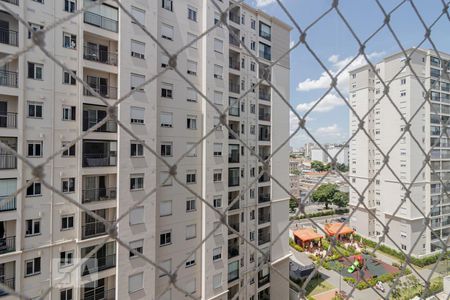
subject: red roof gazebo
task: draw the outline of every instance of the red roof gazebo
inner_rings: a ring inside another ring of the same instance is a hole
[[[311,228],[302,228],[293,232],[295,242],[300,245],[300,246],[305,247],[306,243],[308,243],[315,240],[319,240],[324,237],[324,236],[316,232]]]
[[[335,236],[340,237],[338,236],[351,234],[355,231],[353,229],[343,223],[332,223],[328,224],[325,224],[324,229],[328,236]]]

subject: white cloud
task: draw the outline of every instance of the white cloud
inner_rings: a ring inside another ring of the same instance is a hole
[[[336,123],[332,125],[324,127],[320,127],[315,130],[315,134],[321,135],[322,137],[324,136],[328,136],[332,135],[336,137],[341,137],[342,135],[341,130]]]
[[[255,0],[257,8],[258,7],[266,6],[275,2],[275,0]]]
[[[341,91],[346,92],[348,91],[349,77],[348,71],[357,68],[366,64],[367,63],[364,57],[360,55],[352,62],[353,57],[347,57],[343,59],[339,60],[339,55],[333,54],[327,60],[332,64],[329,70],[330,73],[334,76],[339,73],[338,77],[337,86]],[[303,92],[320,89],[324,89],[329,88],[331,82],[330,77],[327,72],[322,72],[319,78],[315,79],[308,78],[298,84],[297,89],[299,91],[303,91]],[[369,59],[375,59],[380,57],[384,55],[384,52],[372,52],[367,55]],[[346,66],[350,63],[350,64],[347,68]]]
[[[340,106],[345,105],[345,103],[343,99],[338,96],[334,94],[328,94],[314,107],[313,112],[327,112],[332,110],[336,107]],[[305,112],[312,108],[318,100],[314,100],[314,101],[303,103],[298,104],[296,108],[298,112]]]

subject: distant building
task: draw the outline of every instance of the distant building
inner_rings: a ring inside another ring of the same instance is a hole
[[[320,161],[324,163],[329,163],[332,161],[331,160],[330,156],[334,158],[337,154],[336,161],[338,163],[348,165],[349,159],[348,161],[349,154],[348,147],[344,147],[339,145],[328,145],[325,147],[329,155],[327,155],[325,151],[324,151],[320,148],[315,148],[311,149],[311,161]]]

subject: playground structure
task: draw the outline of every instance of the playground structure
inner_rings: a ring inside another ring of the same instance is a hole
[[[360,255],[358,255],[354,257],[355,259],[353,263],[347,270],[347,272],[351,274],[357,270],[362,270],[360,269],[364,268],[365,263],[365,259]]]

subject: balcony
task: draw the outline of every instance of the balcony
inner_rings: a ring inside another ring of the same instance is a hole
[[[231,116],[240,116],[240,107],[238,99],[239,98],[229,97],[229,109],[228,114]],[[235,132],[239,132],[239,130],[238,130]]]
[[[228,192],[228,205],[229,205],[239,196],[240,192],[238,191],[234,191],[232,192]],[[240,205],[240,199],[237,199],[234,203],[229,209],[229,211],[230,211],[234,210],[239,209]]]
[[[238,232],[240,231],[240,216],[238,213],[237,215],[233,215],[228,217],[228,225],[233,229]],[[235,234],[233,231],[229,230],[228,233],[230,235]]]
[[[86,259],[87,253],[88,254],[96,247],[94,246],[86,247],[81,249],[81,257],[86,260],[81,267],[81,275],[84,276],[102,271],[111,268],[115,267],[116,263],[116,259],[115,242],[108,242],[98,249],[92,256]]]
[[[259,99],[262,100],[267,101],[271,101],[271,97],[270,92],[264,91],[260,89],[259,92]]]
[[[0,254],[2,254],[15,251],[16,247],[15,246],[15,241],[16,237],[14,236],[10,236],[8,237],[0,238]]]
[[[240,11],[239,7],[235,7],[229,11],[229,20],[237,24],[240,24]]]
[[[118,21],[89,11],[85,11],[84,14],[84,23],[88,24],[113,32],[118,32]],[[111,9],[109,10],[113,10],[114,8],[105,5],[101,5],[101,7],[107,7]],[[116,13],[117,15],[117,9],[115,9]]]
[[[267,288],[262,291],[258,293],[258,300],[269,300],[271,299],[270,294],[270,287]]]
[[[229,149],[228,162],[231,163],[239,163],[240,159],[240,146],[237,144],[231,144],[229,145]]]
[[[118,57],[117,53],[111,52],[107,50],[109,49],[105,46],[94,44],[88,44],[90,45],[85,45],[84,48],[83,57],[87,60],[110,65],[117,66],[118,61]]]
[[[270,202],[270,194],[260,194],[258,197],[258,203],[263,203]]]
[[[228,282],[231,282],[239,278],[239,261],[235,261],[228,264]]]
[[[271,142],[270,130],[270,126],[260,125],[259,126],[259,141]]]
[[[15,5],[19,6],[19,0],[1,0],[1,1]]]
[[[115,300],[115,288],[110,289],[106,291],[104,286],[102,286],[97,288],[87,289],[85,287],[85,291],[81,296],[81,300]]]
[[[1,196],[0,199],[0,212],[3,212],[16,210],[16,199],[15,197]]]
[[[0,28],[0,43],[9,45],[14,46],[18,46],[18,32],[13,30],[9,30],[4,28]]]
[[[117,194],[116,183],[116,174],[108,174],[110,175],[83,176],[82,203],[88,203],[102,201],[112,200],[116,199]]]
[[[258,181],[259,183],[263,183],[271,181],[270,180],[270,178],[269,173],[268,175],[265,171],[259,178]],[[259,168],[259,172],[263,171],[262,170],[262,168]]]
[[[18,86],[18,73],[13,71],[5,70],[0,70],[0,86],[12,87],[17,88]]]
[[[0,170],[12,169],[16,169],[17,167],[17,159],[15,155],[13,154],[0,153]]]
[[[235,35],[234,35],[230,33],[229,36],[229,41],[230,45],[237,47],[240,47],[239,35],[239,31],[233,31]]]
[[[229,80],[229,92],[235,93],[238,94],[240,93],[240,86],[238,82],[239,81]]]
[[[229,68],[231,69],[238,70],[239,72],[240,68],[240,56],[238,52],[232,51],[230,48],[229,55]]]
[[[111,86],[110,83],[113,82],[117,83],[117,75],[105,72],[97,72],[90,69],[85,71],[86,76],[85,80],[91,89],[100,95],[101,97],[111,99],[117,99],[117,87]],[[84,88],[82,93],[86,96],[95,96],[88,89]]]
[[[0,20],[1,24],[0,29],[0,43],[2,44],[14,46],[18,46],[18,37],[19,23],[16,17],[5,11],[0,11]]]
[[[259,120],[262,121],[271,121],[271,114],[270,109],[260,107],[259,112]]]
[[[270,274],[268,268],[266,268],[264,269],[259,271],[258,274],[258,288],[259,288],[269,283],[270,281]]]
[[[259,246],[270,242],[270,227],[264,227],[266,228],[258,229],[258,244]]]
[[[0,283],[1,283],[6,286],[12,290],[15,290],[15,276],[13,275],[8,277],[4,275],[3,275],[1,276],[0,277]],[[0,289],[0,297],[3,296],[5,296],[9,294],[8,292]],[[3,265],[5,265],[4,263]]]
[[[90,215],[85,212],[82,215],[83,219],[82,226],[82,239],[85,239],[103,235],[106,234],[107,226],[112,224],[115,220],[115,209],[100,209],[98,210],[93,210],[92,212],[98,215],[106,220],[106,222],[102,222],[94,218]]]
[[[15,112],[0,112],[0,128],[17,128],[17,113]]]
[[[261,224],[269,223],[271,220],[270,207],[264,207],[258,209],[258,225],[263,225]]]
[[[233,257],[239,256],[239,238],[233,238],[235,239],[230,239],[228,242],[228,259],[235,258]]]
[[[116,166],[117,162],[117,141],[110,141],[88,140],[83,140],[83,167],[95,167],[112,166]]]
[[[87,131],[87,130],[101,122],[107,115],[106,106],[101,106],[85,104],[83,106],[83,131]],[[96,132],[100,132],[117,133],[117,122],[110,120],[108,120],[101,126],[94,131]]]
[[[268,45],[260,42],[259,45],[259,57],[263,58],[269,61],[271,60],[271,46]]]
[[[259,153],[258,153],[260,157],[264,160],[267,160],[269,157],[271,153],[270,148],[270,146],[259,146]]]
[[[239,182],[240,176],[239,168],[229,168],[228,173],[228,186],[230,187],[239,186]]]

